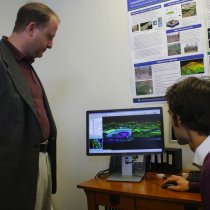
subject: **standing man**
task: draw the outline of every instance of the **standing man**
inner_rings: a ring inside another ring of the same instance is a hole
[[[52,48],[53,41],[60,21],[55,12],[46,5],[36,2],[32,2],[24,5],[19,9],[12,34],[8,37],[4,36],[0,42],[0,209],[5,210],[51,210],[51,194],[56,192],[56,128],[44,89],[37,75],[32,66],[34,59],[42,56],[46,49]]]
[[[179,176],[171,175],[166,181],[177,181],[177,186],[168,187],[168,189],[177,191],[181,191],[200,192],[201,194],[203,205],[204,210],[210,210],[210,201],[209,197],[210,193],[210,78],[206,77],[203,78],[189,77],[173,85],[167,90],[166,95],[166,99],[168,103],[169,107],[169,113],[171,117],[174,130],[178,143],[182,145],[189,144],[190,149],[194,152],[194,159],[193,163],[201,170],[201,181],[198,183],[194,183],[190,182]]]

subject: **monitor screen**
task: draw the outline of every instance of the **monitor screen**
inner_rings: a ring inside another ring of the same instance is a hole
[[[87,155],[124,155],[143,154],[147,154],[162,153],[164,149],[164,140],[163,117],[163,112],[162,107],[147,107],[143,108],[116,109],[108,110],[94,110],[86,112],[86,135],[87,139],[86,143]]]

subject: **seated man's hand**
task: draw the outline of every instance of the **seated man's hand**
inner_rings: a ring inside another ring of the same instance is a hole
[[[163,184],[169,181],[174,181],[178,184],[175,186],[168,186],[167,189],[168,189],[176,191],[189,191],[189,181],[182,177],[180,176],[172,175],[166,179],[163,183]]]

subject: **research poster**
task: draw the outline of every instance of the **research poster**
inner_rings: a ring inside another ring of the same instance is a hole
[[[127,0],[129,32],[129,43],[131,66],[130,75],[131,81],[132,97],[133,103],[165,101],[164,96],[167,88],[178,80],[186,77],[193,76],[201,77],[209,75],[210,28],[210,1],[196,0],[170,0],[166,1],[160,0]]]

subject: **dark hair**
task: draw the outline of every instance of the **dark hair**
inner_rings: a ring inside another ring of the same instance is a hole
[[[189,77],[185,79],[176,83],[170,87],[168,89],[165,96],[168,103],[170,112],[172,113],[172,117],[176,118],[177,114],[179,116],[185,126],[189,128],[202,134],[209,135],[210,133],[210,77],[205,77],[199,78],[193,77]]]
[[[13,32],[20,32],[24,30],[27,25],[31,22],[35,22],[38,27],[44,27],[49,21],[51,16],[55,16],[59,22],[60,22],[59,18],[55,12],[46,5],[42,3],[36,2],[32,2],[24,5],[20,8],[17,14],[17,16]]]

